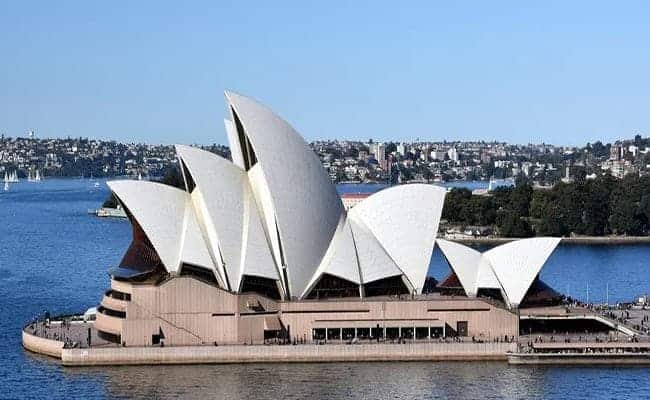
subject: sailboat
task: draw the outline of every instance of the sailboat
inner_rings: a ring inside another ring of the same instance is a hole
[[[5,182],[11,183],[15,183],[19,182],[19,180],[16,171],[13,171],[7,178],[7,174],[5,172]]]
[[[28,181],[31,182],[37,182],[41,181],[41,178],[39,170],[29,170],[28,175]]]
[[[4,191],[9,191],[9,182],[7,181],[5,181],[4,186]]]

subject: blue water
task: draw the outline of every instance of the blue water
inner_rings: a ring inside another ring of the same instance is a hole
[[[343,184],[337,185],[337,190],[341,193],[372,193],[381,190],[390,186],[389,184],[378,183],[376,184]],[[465,188],[470,190],[481,189],[487,189],[489,185],[489,181],[453,181],[438,184],[437,185],[448,188]]]
[[[118,398],[148,398],[301,399],[375,399],[448,398],[569,399],[650,398],[650,368],[533,368],[511,367],[503,363],[425,363],[311,364],[82,368],[63,368],[50,359],[25,352],[20,346],[20,327],[35,315],[47,310],[57,313],[78,312],[97,304],[110,282],[105,269],[117,263],[130,240],[131,231],[128,222],[123,220],[100,219],[87,215],[87,210],[98,207],[109,193],[102,181],[98,189],[90,180],[47,180],[40,183],[21,183],[0,194],[0,398],[50,398],[59,399]],[[650,275],[647,264],[650,254],[650,246],[561,246],[552,256],[542,274],[543,279],[557,289],[585,299],[588,284],[591,302],[605,299],[608,284],[610,301],[629,300],[650,288]],[[430,273],[440,279],[449,271],[437,250],[433,257]]]

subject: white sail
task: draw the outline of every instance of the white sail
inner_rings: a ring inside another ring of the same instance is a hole
[[[9,175],[9,179],[8,182],[11,183],[15,183],[19,182],[19,180],[17,176],[17,172],[15,170]]]

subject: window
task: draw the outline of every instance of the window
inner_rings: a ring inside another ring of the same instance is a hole
[[[195,278],[206,283],[212,284],[219,287],[218,282],[213,272],[207,269],[189,264],[184,263],[181,268],[180,276],[190,276]]]
[[[364,290],[366,297],[379,296],[385,296],[389,295],[391,296],[410,293],[400,275],[392,277],[381,279],[377,281],[366,283],[364,286]]]
[[[266,297],[277,300],[280,299],[280,292],[278,288],[278,284],[276,280],[271,279],[267,278],[248,275],[244,275],[241,285],[241,292],[244,293],[252,292],[257,293]]]
[[[350,340],[354,338],[355,336],[355,328],[343,328],[342,331],[343,339],[346,340]]]
[[[328,340],[340,340],[341,338],[341,329],[339,328],[328,328],[327,331],[327,336]]]
[[[99,330],[97,330],[97,334],[99,338],[108,342],[120,344],[118,343],[121,343],[121,336],[119,335],[113,334]]]
[[[430,335],[432,338],[436,338],[443,337],[443,334],[444,332],[442,327],[430,327]]]
[[[374,328],[371,328],[371,335],[372,339],[376,339],[378,338],[380,339],[384,337],[384,329],[378,326]]]
[[[326,338],[326,330],[323,328],[314,328],[312,331],[312,336],[313,340],[325,340]]]
[[[340,297],[359,297],[359,288],[358,284],[349,281],[329,274],[323,274],[323,275],[318,282],[310,292],[308,296],[309,299],[342,298]]]
[[[188,169],[184,161],[181,160],[181,164],[182,170],[185,180],[187,187],[187,191],[191,193],[195,188],[196,186],[195,182]]]
[[[459,336],[468,336],[468,322],[466,321],[457,321],[457,329],[456,329],[458,337]]]
[[[414,336],[414,328],[412,327],[402,327],[401,330],[401,337],[407,339],[412,339]]]
[[[429,336],[429,328],[427,327],[416,327],[415,330],[415,338],[418,339],[427,339]]]
[[[234,109],[231,107],[233,117],[244,161],[245,168],[248,172],[257,162],[257,158],[252,146],[246,134],[242,123]]]
[[[369,339],[370,337],[370,328],[357,328],[357,337],[360,339]]]
[[[98,312],[105,315],[112,317],[123,319],[127,318],[126,317],[126,312],[124,311],[115,310],[107,308],[103,306],[99,306],[101,307],[98,307]]]
[[[389,339],[397,339],[399,336],[399,328],[397,327],[387,327],[386,330],[386,338]]]

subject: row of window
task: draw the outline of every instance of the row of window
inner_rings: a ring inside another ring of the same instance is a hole
[[[110,289],[104,294],[108,297],[110,297],[118,300],[127,301],[131,301],[131,294],[118,291],[113,289]]]
[[[99,306],[97,311],[102,314],[113,317],[123,319],[127,318],[126,317],[126,313],[127,312],[110,309],[103,306]]]
[[[358,328],[312,328],[312,340],[350,340],[355,339],[364,340],[387,339],[392,340],[401,338],[404,339],[417,339],[422,340],[432,338],[444,337],[446,333],[444,327],[420,326],[408,326],[404,327],[374,327],[370,328],[366,327]]]

